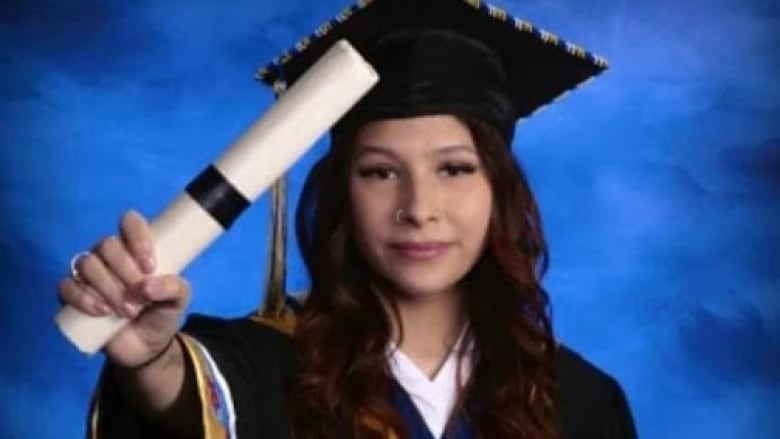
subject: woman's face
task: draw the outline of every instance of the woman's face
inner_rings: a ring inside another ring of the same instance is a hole
[[[412,296],[432,295],[453,292],[456,285],[468,272],[482,252],[492,208],[492,192],[469,128],[453,116],[438,115],[410,118],[382,120],[366,124],[357,131],[349,176],[349,183],[355,238],[360,250],[372,269],[401,294]]]

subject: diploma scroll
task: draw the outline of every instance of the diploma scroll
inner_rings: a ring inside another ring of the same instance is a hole
[[[187,186],[186,191],[179,195],[151,224],[156,251],[157,273],[179,273],[227,228],[239,214],[277,179],[281,176],[363,96],[379,80],[377,72],[344,40],[338,42],[286,91],[270,109],[250,126],[221,156]],[[100,349],[127,323],[126,319],[116,316],[94,317],[85,314],[67,305],[55,316],[55,321],[64,335],[84,353],[93,354]]]

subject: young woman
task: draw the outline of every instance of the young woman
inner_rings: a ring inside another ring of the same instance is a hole
[[[190,293],[186,281],[178,276],[152,276],[154,261],[148,223],[134,211],[123,216],[118,237],[107,237],[78,262],[78,278],[65,278],[60,285],[61,300],[95,316],[116,313],[133,321],[104,348],[108,360],[90,418],[91,437],[392,438],[476,438],[635,437],[633,423],[623,393],[615,381],[555,341],[547,310],[548,298],[539,282],[546,266],[546,249],[537,208],[524,175],[510,153],[515,121],[583,79],[584,63],[520,25],[509,34],[506,15],[456,0],[420,1],[414,14],[400,14],[404,1],[362,3],[308,50],[314,51],[279,69],[293,81],[316,51],[344,33],[351,38],[380,72],[381,83],[333,129],[331,149],[310,172],[297,213],[297,232],[312,284],[299,315],[274,321],[255,318],[228,320],[193,315],[181,331],[178,326]],[[576,71],[569,76],[552,69]]]

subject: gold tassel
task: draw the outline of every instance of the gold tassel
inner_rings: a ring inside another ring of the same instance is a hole
[[[269,262],[268,277],[266,282],[264,303],[260,315],[268,318],[281,317],[285,309],[286,259],[286,194],[287,190],[286,177],[282,176],[272,185],[271,228],[271,238],[269,248]]]
[[[276,180],[272,186],[271,217],[270,229],[271,235],[270,243],[268,247],[268,267],[264,295],[263,304],[258,313],[259,317],[273,319],[282,317],[285,309],[286,293],[286,255],[287,217],[286,212],[287,188],[286,175],[283,175]],[[277,100],[286,89],[286,81],[276,81],[280,86],[274,88]]]

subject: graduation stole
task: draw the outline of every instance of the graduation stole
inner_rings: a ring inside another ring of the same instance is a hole
[[[415,439],[471,439],[475,437],[472,427],[460,416],[450,420],[449,424],[445,430],[442,438],[436,438],[430,431],[422,416],[406,391],[396,382],[394,386],[394,402],[396,407],[409,427],[410,438]]]

